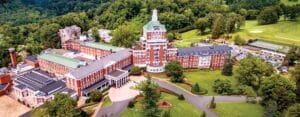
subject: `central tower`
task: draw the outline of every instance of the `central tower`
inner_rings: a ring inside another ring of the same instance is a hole
[[[145,67],[148,72],[153,72],[155,73],[164,72],[164,68],[167,62],[168,48],[169,43],[166,37],[167,33],[165,26],[161,24],[158,20],[158,14],[156,9],[154,9],[152,13],[152,18],[143,28],[143,35],[140,39],[140,41],[138,45],[133,49],[133,61],[136,66]]]

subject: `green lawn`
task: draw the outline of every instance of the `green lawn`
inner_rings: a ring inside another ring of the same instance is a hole
[[[165,93],[161,93],[161,101],[166,101],[172,104],[171,111],[171,116],[174,117],[198,117],[200,116],[202,112],[200,111],[195,107],[191,104],[184,100],[178,100],[176,96]],[[127,108],[122,115],[122,117],[141,117],[142,115],[142,105],[139,100],[135,105],[135,107],[133,108]]]
[[[294,44],[300,45],[300,32],[297,30],[300,30],[300,20],[294,21],[286,21],[280,20],[278,23],[269,25],[257,25],[257,21],[255,20],[251,20],[253,21],[246,21],[245,27],[242,28],[239,32],[232,34],[235,35],[239,34],[242,38],[247,39],[252,39],[256,38],[261,39],[265,41],[274,42],[274,43],[285,44],[289,45]]]
[[[228,77],[229,76],[224,76],[222,75],[220,70],[214,70],[216,71],[208,70],[195,70],[197,71],[188,72],[184,72],[184,76],[185,75],[188,82],[193,84],[198,83],[202,89],[203,88],[204,88],[208,90],[208,94],[205,95],[216,95],[218,94],[213,91],[213,85],[215,80],[218,79],[226,79],[230,80],[232,84],[234,89],[235,89],[238,87],[236,86],[238,82],[237,79],[232,76]],[[182,85],[177,85],[180,86],[186,89],[186,88],[181,86]]]
[[[216,109],[212,110],[220,117],[262,117],[263,115],[263,107],[258,104],[240,103],[217,103]]]
[[[186,31],[188,32],[181,33],[182,39],[183,40],[177,40],[174,42],[172,43],[177,47],[190,47],[191,43],[199,42],[202,39],[208,38],[206,37],[211,35],[207,34],[208,35],[201,35],[197,34],[200,32],[197,30],[192,30],[190,31]]]
[[[247,20],[244,27],[242,27],[240,31],[232,34],[232,36],[236,35],[240,35],[243,38],[247,40],[250,39],[260,39],[262,40],[280,44],[291,45],[293,44],[300,45],[300,19],[299,17],[297,21],[285,21],[283,21],[282,17],[281,19],[278,23],[269,25],[257,25],[257,21],[255,20]],[[211,35],[209,34],[203,35],[199,35],[197,29],[189,31],[182,33],[181,32],[182,40],[176,40],[176,41],[172,43],[177,47],[190,47],[191,43],[199,42],[202,39],[204,39]]]
[[[282,0],[280,1],[286,5],[291,5],[300,4],[300,0],[299,0],[296,2],[292,2],[288,0]]]
[[[112,103],[109,97],[110,96],[106,96],[103,102],[102,107],[106,107],[111,105]]]

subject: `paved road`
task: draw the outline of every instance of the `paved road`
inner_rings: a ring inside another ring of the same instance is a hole
[[[210,110],[207,106],[207,105],[211,100],[213,96],[200,96],[192,94],[177,87],[163,81],[157,79],[153,79],[154,83],[155,82],[161,87],[165,88],[174,92],[178,94],[183,94],[186,100],[188,101],[195,106],[201,111],[203,111],[210,117],[218,117],[217,115]],[[246,101],[246,97],[244,96],[214,96],[216,102],[244,102]]]
[[[192,104],[200,110],[198,111],[203,111],[210,117],[218,117],[217,115],[210,110],[207,106],[207,105],[211,100],[213,96],[201,96],[195,95],[182,89],[175,86],[166,82],[167,81],[162,81],[157,79],[153,79],[154,83],[155,82],[161,87],[165,88],[178,94],[183,94],[186,100],[190,102]],[[117,102],[113,102],[111,106],[103,108],[102,108],[96,113],[96,117],[102,117],[106,115],[108,117],[119,117],[126,108],[130,100],[134,99],[132,98],[127,100]],[[246,101],[246,97],[244,96],[214,96],[216,102],[244,102]]]
[[[133,99],[130,99],[126,100],[117,102],[113,102],[111,106],[105,107],[100,109],[100,111],[96,112],[96,117],[120,117],[122,113],[127,107],[128,103]]]

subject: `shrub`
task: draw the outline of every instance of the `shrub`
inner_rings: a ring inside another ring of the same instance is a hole
[[[183,94],[182,94],[178,96],[178,99],[181,100],[185,100],[185,98]]]
[[[242,39],[239,35],[235,35],[237,36],[234,36],[234,43],[237,45],[245,45],[247,43],[246,40]]]
[[[170,109],[166,109],[168,110],[164,110],[162,116],[163,117],[171,117]]]
[[[214,92],[215,92],[219,94],[228,95],[232,94],[231,82],[230,81],[226,79],[227,80],[218,79],[214,81],[214,86],[213,84]]]
[[[191,90],[192,90],[193,93],[199,93],[200,91],[200,87],[198,83],[197,83],[193,85]]]
[[[140,67],[136,66],[132,67],[132,68],[130,72],[131,75],[141,75],[142,71]]]
[[[215,109],[216,108],[215,97],[213,97],[210,103],[209,108],[211,109]]]
[[[128,108],[133,108],[135,105],[135,100],[134,102],[133,100],[128,103]]]
[[[102,93],[98,90],[95,90],[91,92],[90,96],[90,100],[94,102],[99,102],[100,101],[102,97]]]

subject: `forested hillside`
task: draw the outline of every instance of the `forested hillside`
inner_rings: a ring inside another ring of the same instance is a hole
[[[100,28],[117,29],[113,34],[117,37],[124,37],[118,31],[123,30],[127,30],[126,34],[132,35],[130,40],[123,38],[113,40],[113,45],[126,46],[130,46],[136,40],[138,40],[143,24],[148,21],[153,8],[159,9],[159,19],[172,33],[167,36],[177,38],[175,33],[187,31],[193,29],[198,29],[201,33],[211,33],[212,38],[218,38],[224,35],[228,37],[230,33],[237,32],[243,26],[246,20],[251,19],[256,19],[258,15],[264,19],[270,19],[268,15],[259,14],[267,8],[267,13],[275,14],[276,19],[271,16],[275,20],[283,14],[287,20],[293,20],[299,13],[297,7],[281,5],[279,0],[0,0],[0,57],[0,66],[6,66],[9,62],[8,51],[6,50],[10,47],[16,47],[18,52],[25,51],[31,54],[37,54],[43,49],[51,47],[60,48],[57,32],[61,28],[72,25],[77,25],[81,27],[84,32],[91,28],[93,29]],[[273,21],[266,23],[275,23]]]

